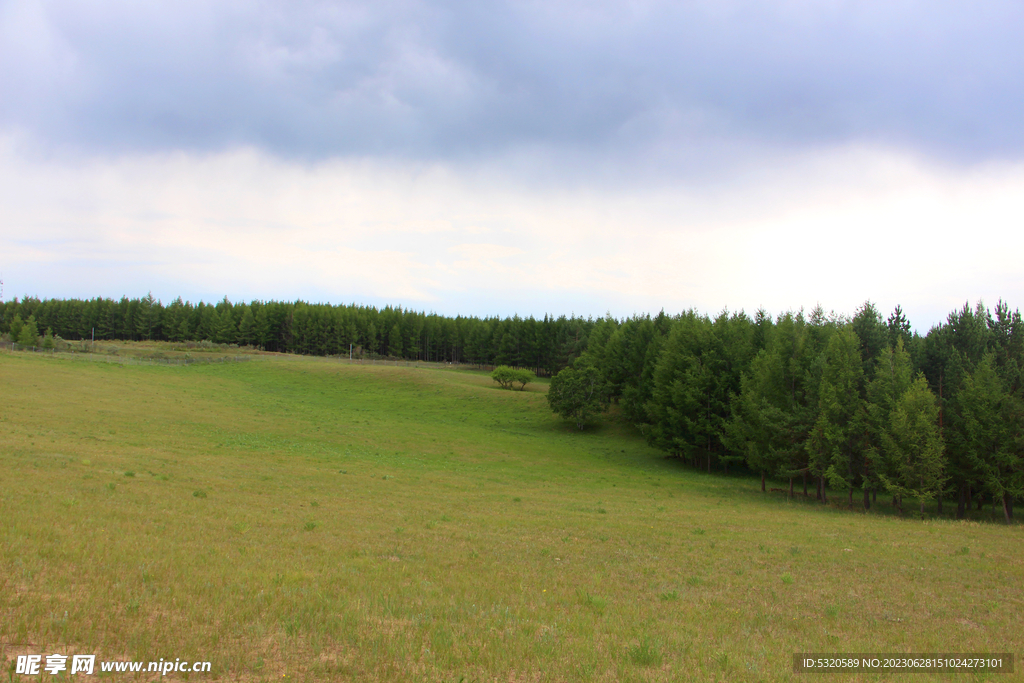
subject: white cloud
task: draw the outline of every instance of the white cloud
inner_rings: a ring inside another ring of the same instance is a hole
[[[502,172],[502,162],[472,167],[351,160],[306,165],[282,161],[250,149],[207,155],[176,153],[64,162],[33,159],[9,140],[0,147],[0,267],[4,272],[8,293],[59,297],[140,295],[150,290],[165,301],[180,294],[193,299],[301,298],[336,302],[396,303],[453,314],[630,313],[695,307],[707,311],[766,308],[773,312],[819,303],[847,314],[869,297],[885,312],[900,303],[922,331],[965,301],[1007,299],[1014,306],[1024,301],[1024,280],[1017,260],[1024,244],[1024,166],[991,164],[968,169],[931,167],[918,159],[878,149],[851,147],[798,156],[778,156],[728,182],[575,190],[519,185]]]

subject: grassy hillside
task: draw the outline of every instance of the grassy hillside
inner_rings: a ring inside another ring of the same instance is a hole
[[[1021,526],[915,520],[848,512],[759,493],[759,482],[694,472],[662,456],[618,424],[582,434],[549,414],[541,384],[522,392],[500,391],[480,373],[347,364],[319,359],[264,357],[245,363],[176,367],[125,366],[9,353],[0,354],[0,472],[0,661],[25,653],[94,653],[106,658],[211,660],[214,670],[188,680],[531,681],[789,680],[795,652],[1021,652],[1024,573]]]

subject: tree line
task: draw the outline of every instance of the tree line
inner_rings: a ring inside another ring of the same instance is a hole
[[[233,304],[226,298],[215,304],[185,302],[179,297],[166,306],[149,295],[143,298],[47,299],[27,297],[0,304],[0,332],[19,344],[39,337],[39,345],[44,345],[44,333],[67,340],[151,340],[177,342],[201,341],[259,347],[268,351],[315,355],[347,355],[351,352],[357,357],[386,357],[400,359],[510,366],[530,369],[539,375],[551,375],[582,354],[593,320],[574,316],[546,317],[449,317],[390,306],[379,309],[372,306],[270,301]]]
[[[199,341],[256,346],[271,351],[319,355],[355,355],[528,368],[540,375],[553,375],[552,409],[580,425],[611,404],[654,446],[709,471],[744,466],[766,478],[788,480],[790,496],[796,482],[824,502],[830,490],[844,492],[851,507],[856,493],[868,509],[882,492],[902,514],[906,501],[935,501],[940,514],[944,503],[955,501],[958,518],[987,501],[1012,520],[1014,501],[1024,497],[1024,332],[1019,311],[1000,301],[995,308],[963,306],[921,337],[898,307],[886,318],[868,301],[850,317],[816,309],[778,315],[723,312],[713,317],[692,310],[676,315],[638,315],[628,319],[567,317],[449,317],[394,307],[277,302],[194,304],[177,299],[166,306],[151,296],[136,299],[44,300],[29,297],[0,304],[0,332],[15,341],[44,334],[66,339]]]
[[[828,501],[828,489],[843,491],[851,508],[857,492],[868,509],[882,492],[902,514],[906,501],[935,502],[941,515],[944,500],[956,500],[958,518],[975,503],[980,508],[986,499],[1011,521],[1014,501],[1024,495],[1024,332],[1019,311],[1000,301],[994,310],[966,305],[922,336],[914,332],[899,306],[885,319],[869,301],[851,317],[826,313],[819,307],[808,314],[788,312],[774,319],[761,310],[754,316],[724,312],[713,318],[690,310],[678,316],[636,316],[625,321],[599,320],[590,332],[587,349],[562,376],[600,376],[603,386],[596,399],[619,403],[621,412],[653,445],[708,471],[742,465],[766,477],[788,479],[790,496],[797,480],[806,494],[809,481],[818,500]]]

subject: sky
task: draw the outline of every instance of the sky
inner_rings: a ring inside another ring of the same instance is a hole
[[[899,304],[922,333],[964,304],[1024,301],[1024,5],[1018,2],[845,2],[837,0],[620,2],[379,0],[371,2],[0,0],[0,261],[5,297],[79,298],[153,295],[162,300],[296,300],[393,305],[451,315],[591,315],[765,309],[774,314],[816,305],[848,315],[868,299],[886,314]]]

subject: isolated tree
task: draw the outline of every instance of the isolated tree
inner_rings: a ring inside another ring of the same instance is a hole
[[[491,374],[491,378],[503,388],[513,390],[518,383],[520,390],[524,390],[526,385],[532,381],[536,376],[528,370],[514,368],[506,365],[502,365],[495,368]]]
[[[578,428],[582,430],[587,421],[595,414],[602,412],[608,406],[607,389],[602,373],[583,355],[572,366],[562,370],[552,378],[547,397],[551,410],[563,418],[575,421]]]

